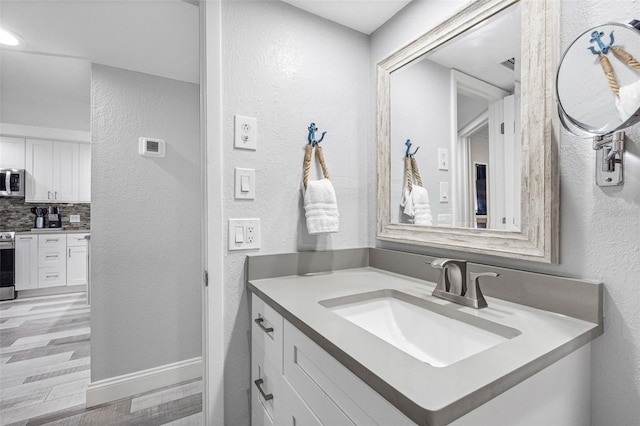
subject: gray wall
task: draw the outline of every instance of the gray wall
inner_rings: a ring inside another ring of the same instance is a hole
[[[392,73],[390,78],[391,94],[390,106],[392,126],[390,130],[391,152],[392,159],[390,168],[391,178],[390,187],[392,222],[399,222],[408,217],[400,213],[400,202],[405,181],[404,160],[406,150],[405,141],[410,138],[412,143],[411,152],[420,147],[415,157],[424,188],[428,191],[433,224],[438,225],[438,214],[452,214],[452,202],[444,203],[439,202],[439,182],[448,182],[451,186],[451,171],[438,170],[438,148],[445,148],[451,153],[450,104],[451,78],[449,69],[429,60],[421,60]],[[450,221],[445,223],[451,225]]]
[[[280,1],[231,1],[222,3],[223,45],[223,114],[224,198],[225,232],[227,218],[259,216],[262,220],[262,238],[260,254],[359,247],[367,246],[369,237],[367,215],[368,203],[375,190],[375,177],[368,174],[367,163],[368,153],[375,151],[372,116],[373,101],[369,87],[373,74],[369,67],[369,45],[367,36],[309,14]],[[225,306],[224,320],[227,345],[225,372],[225,425],[249,424],[250,353],[249,348],[250,317],[244,283],[244,259],[248,252],[228,252],[224,260]],[[301,182],[304,151],[307,141],[307,126],[315,121],[320,131],[328,131],[322,143],[327,164],[337,197],[340,216],[340,231],[335,234],[311,237],[307,233],[301,201]],[[233,114],[256,117],[258,124],[258,151],[233,150]],[[256,168],[256,201],[234,201],[232,180],[234,167]]]
[[[197,85],[100,65],[93,65],[91,110],[92,164],[92,314],[91,318],[92,338],[92,382],[201,356],[201,236],[199,110],[199,89]],[[166,139],[166,158],[151,158],[138,156],[138,139],[141,135]]]
[[[627,144],[625,186],[615,188],[600,188],[594,185],[594,154],[587,139],[580,139],[562,131],[560,142],[560,263],[556,265],[544,265],[492,257],[377,242],[378,246],[443,256],[463,257],[473,261],[579,278],[599,280],[605,284],[605,334],[592,343],[592,425],[636,425],[640,416],[640,295],[638,289],[640,282],[640,167],[640,125],[627,131]],[[374,62],[410,39],[431,27],[437,14],[451,13],[458,5],[447,2],[415,2],[395,16],[394,20],[373,34],[371,40],[372,58]],[[633,0],[620,0],[613,2],[563,0],[562,4],[561,27],[561,49],[566,49],[574,37],[593,26],[609,21],[626,22],[638,15],[638,2]],[[375,237],[375,217],[371,223],[371,232]]]

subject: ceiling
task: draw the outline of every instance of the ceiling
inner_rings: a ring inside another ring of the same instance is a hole
[[[194,83],[199,83],[199,46],[198,7],[191,3],[180,0],[165,0],[161,1],[139,0],[116,1],[102,0],[1,0],[0,5],[0,26],[16,34],[24,41],[24,45],[14,48],[2,47],[3,51],[23,52],[54,57],[73,58]],[[2,75],[6,79],[12,76]]]
[[[316,15],[343,25],[356,30],[365,34],[370,34],[413,0],[282,0],[285,2]]]

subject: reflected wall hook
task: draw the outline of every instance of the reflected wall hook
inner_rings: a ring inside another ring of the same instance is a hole
[[[614,42],[614,35],[612,30],[610,36],[610,41],[608,46],[600,39],[604,36],[604,32],[594,31],[591,34],[590,42],[592,43],[596,42],[600,48],[600,51],[596,51],[594,47],[587,48],[595,55],[603,54],[606,55]]]
[[[417,147],[415,151],[412,153],[410,153],[410,151],[412,144],[409,138],[407,140],[405,143],[406,147],[407,146],[405,154],[406,157],[413,157],[418,151],[420,147]]]
[[[315,138],[316,138],[315,134],[318,129],[317,129],[316,125],[313,121],[308,128],[309,133],[308,134],[308,143],[315,147],[316,146],[323,140],[325,135],[328,132],[322,132],[322,134],[320,140],[316,141]]]

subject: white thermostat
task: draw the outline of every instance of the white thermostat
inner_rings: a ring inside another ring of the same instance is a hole
[[[143,156],[156,157],[165,157],[165,141],[161,139],[143,137],[139,137],[139,154]]]

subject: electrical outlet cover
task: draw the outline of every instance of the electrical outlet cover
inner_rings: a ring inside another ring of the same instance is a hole
[[[255,218],[239,219],[229,219],[229,228],[228,232],[229,250],[245,250],[260,249],[260,218]]]
[[[252,150],[257,150],[257,122],[256,118],[234,115],[235,122],[234,131],[234,147],[239,149]]]

